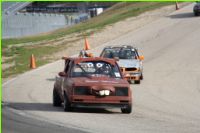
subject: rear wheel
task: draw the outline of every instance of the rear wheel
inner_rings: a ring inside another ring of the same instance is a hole
[[[121,108],[121,112],[126,114],[130,114],[132,111],[132,105],[128,105],[123,108]]]
[[[65,93],[64,95],[64,110],[65,112],[70,111],[71,111],[71,108],[70,103],[67,96],[66,95]]]
[[[53,106],[61,106],[62,101],[61,100],[59,95],[57,91],[54,89],[53,92]]]

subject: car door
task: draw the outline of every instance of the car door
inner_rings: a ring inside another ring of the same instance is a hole
[[[60,89],[61,87],[60,92],[60,93],[62,96],[61,97],[63,98],[64,91],[64,87],[65,85],[64,84],[66,83],[64,83],[67,76],[67,73],[66,73],[68,69],[70,61],[68,58],[66,61],[65,59],[64,71],[62,72],[64,72],[66,76],[60,76],[56,78],[58,81],[60,85]]]
[[[63,77],[63,85],[62,83],[63,94],[65,91],[67,95],[71,95],[72,91],[72,84],[73,80],[72,82],[71,78],[70,74],[71,76],[71,70],[73,66],[73,62],[71,59],[70,61],[66,63],[66,66],[64,72],[65,70],[66,75],[67,76]]]

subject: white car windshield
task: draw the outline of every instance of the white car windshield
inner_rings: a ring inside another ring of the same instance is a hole
[[[113,58],[118,57],[120,59],[136,59],[137,58],[136,53],[134,49],[106,49],[103,54],[103,57],[108,58]]]

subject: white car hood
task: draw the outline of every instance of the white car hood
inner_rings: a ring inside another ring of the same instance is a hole
[[[120,67],[129,68],[135,67],[138,68],[140,67],[140,61],[135,59],[120,59],[118,62],[118,64]]]

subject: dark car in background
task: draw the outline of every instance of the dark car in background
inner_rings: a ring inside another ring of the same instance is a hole
[[[198,2],[194,5],[193,10],[195,16],[199,16],[200,14],[200,2]]]

